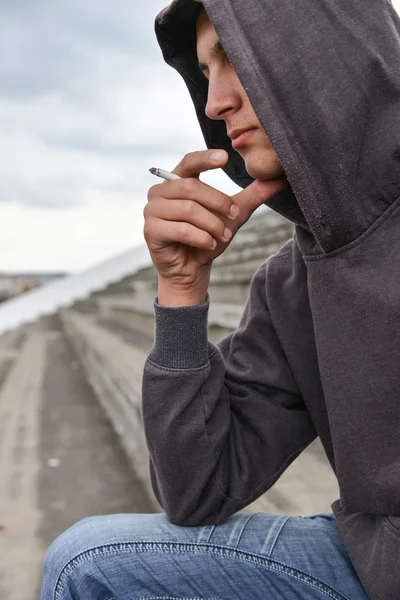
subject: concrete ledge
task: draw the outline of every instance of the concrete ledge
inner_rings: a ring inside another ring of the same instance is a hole
[[[157,512],[162,510],[157,501],[152,490],[149,472],[149,457],[142,423],[141,404],[141,396],[142,374],[146,357],[145,353],[121,340],[101,327],[97,326],[91,319],[69,310],[63,310],[60,314],[66,336],[79,358],[84,369],[86,376],[120,440],[137,475],[143,484]]]

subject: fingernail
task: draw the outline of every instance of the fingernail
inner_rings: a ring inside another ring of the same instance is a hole
[[[230,229],[226,228],[225,227],[224,234],[224,239],[227,240],[231,239],[232,235],[232,231]]]
[[[230,208],[229,216],[234,219],[238,216],[239,212],[239,208],[237,205],[233,204],[232,204]]]
[[[211,158],[212,162],[220,162],[224,157],[225,159],[225,152],[223,151],[217,151],[212,153]]]

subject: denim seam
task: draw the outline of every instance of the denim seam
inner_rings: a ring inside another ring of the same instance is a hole
[[[67,576],[79,565],[94,558],[125,553],[129,550],[135,552],[143,552],[156,551],[175,554],[182,553],[206,553],[227,558],[236,559],[259,566],[296,579],[319,591],[334,600],[351,600],[319,579],[309,574],[277,560],[242,550],[233,549],[229,547],[216,545],[170,542],[138,541],[136,542],[123,542],[99,546],[85,551],[71,559],[63,568],[60,573],[55,586],[53,600],[61,600],[63,583]]]
[[[236,542],[235,548],[237,549],[243,533],[247,525],[252,518],[261,513],[252,513],[247,519],[243,525],[240,533]]]
[[[185,598],[170,596],[144,596],[137,599],[140,600],[204,600],[204,598],[202,597],[197,597]],[[208,600],[220,600],[216,597],[210,597],[212,598],[208,598]],[[115,600],[113,597],[111,600]]]
[[[206,543],[208,544],[209,543],[216,526],[214,525],[213,525],[210,532],[209,536]]]
[[[275,548],[275,546],[280,535],[284,527],[289,520],[290,518],[290,516],[288,516],[283,522],[280,527],[278,532],[275,537],[275,539],[273,543],[269,553],[268,556],[270,558]]]

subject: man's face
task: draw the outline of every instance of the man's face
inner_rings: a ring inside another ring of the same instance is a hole
[[[197,20],[197,51],[199,66],[209,81],[209,87],[206,114],[211,119],[222,119],[226,122],[227,134],[234,139],[239,131],[249,131],[241,136],[232,140],[232,145],[244,159],[247,171],[252,178],[264,180],[271,179],[284,175],[284,170],[274,149],[261,126],[244,89],[230,63],[220,43],[216,32],[204,9]]]

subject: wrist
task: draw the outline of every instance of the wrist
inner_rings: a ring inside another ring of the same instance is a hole
[[[189,285],[178,285],[171,282],[160,277],[158,279],[158,303],[163,306],[170,307],[190,306],[203,304],[205,302],[207,294],[209,282],[209,275],[204,281],[200,281],[195,284]]]

